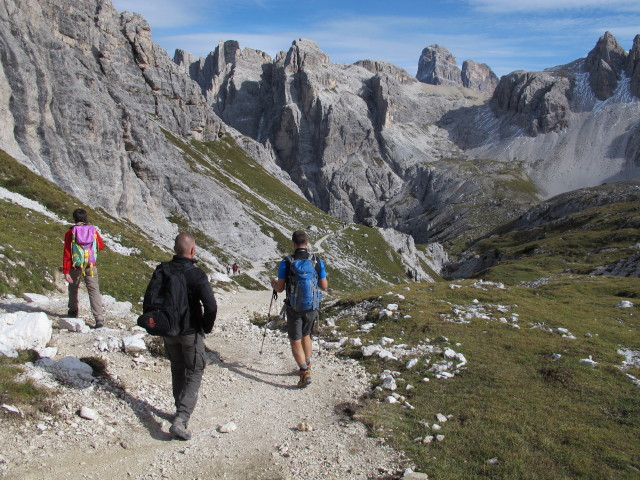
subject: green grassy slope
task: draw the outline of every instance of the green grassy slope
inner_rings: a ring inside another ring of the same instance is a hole
[[[136,306],[143,293],[152,271],[151,265],[167,258],[168,253],[148,241],[147,236],[134,225],[122,219],[116,219],[100,210],[94,210],[63,191],[56,185],[35,174],[0,150],[0,186],[41,204],[61,219],[72,223],[71,213],[76,208],[84,208],[88,213],[90,221],[98,225],[102,232],[117,240],[124,247],[136,249],[130,256],[111,251],[107,248],[99,255],[99,263],[102,291],[123,301],[128,299]],[[55,274],[61,270],[64,234],[69,225],[63,225],[39,213],[0,199],[0,216],[2,223],[0,230],[0,293],[40,292],[55,289]]]
[[[498,258],[498,263],[485,271],[479,272],[478,277],[510,282],[531,281],[545,275],[567,272],[586,274],[593,271],[596,267],[613,263],[637,253],[640,242],[640,202],[631,201],[615,203],[591,208],[534,228],[509,232],[479,241],[474,247],[475,252],[481,255],[492,254]]]
[[[333,314],[368,298],[376,302],[367,318],[348,317],[338,320],[339,331],[335,336],[360,337],[365,345],[387,336],[409,348],[421,345],[449,347],[465,356],[468,362],[452,379],[437,379],[430,367],[443,359],[442,354],[413,354],[395,361],[370,357],[363,360],[360,348],[350,347],[345,354],[362,360],[371,374],[379,375],[385,369],[401,372],[396,392],[405,397],[413,409],[383,402],[391,391],[377,391],[358,414],[370,426],[372,435],[385,437],[396,447],[404,451],[433,479],[491,478],[510,479],[559,479],[564,478],[613,479],[638,478],[640,443],[640,389],[625,373],[640,377],[640,369],[620,370],[624,357],[617,353],[619,348],[640,349],[640,324],[637,308],[616,308],[621,299],[640,299],[640,278],[562,276],[538,288],[516,286],[475,288],[470,280],[458,283],[462,288],[450,288],[448,283],[412,285],[410,292],[393,287],[391,292],[405,295],[404,301],[378,290],[355,296],[334,308]],[[471,312],[481,307],[485,318],[471,318],[468,323],[453,323],[454,311]],[[396,319],[378,320],[377,311],[389,303],[399,303],[399,313]],[[453,415],[438,433],[419,422],[437,423],[436,414]],[[426,444],[415,439],[438,434],[445,435],[444,441]],[[370,320],[377,324],[369,333],[355,331],[357,326]],[[579,361],[590,356],[599,364],[594,368]],[[418,365],[408,370],[405,365],[410,358],[418,358]],[[563,337],[558,328],[566,328],[575,338]],[[499,459],[496,465],[486,464],[492,458]],[[517,313],[518,322],[510,320]]]
[[[343,230],[343,223],[318,209],[288,188],[250,157],[229,136],[212,143],[186,142],[165,131],[168,140],[183,151],[183,157],[196,173],[208,176],[241,201],[246,214],[253,218],[265,234],[275,239],[280,251],[262,267],[275,276],[279,259],[290,252],[290,233],[299,228],[316,227],[310,233],[311,243],[318,243],[323,236],[330,236],[320,255],[326,262],[331,290],[348,291],[404,281],[405,277],[399,256],[384,240],[377,230],[359,226]],[[35,174],[5,153],[0,151],[0,186],[39,203],[60,218],[71,222],[71,212],[80,206],[88,211],[90,220],[125,247],[137,249],[137,253],[126,255],[108,251],[100,255],[101,284],[104,292],[122,300],[130,300],[136,306],[151,273],[153,264],[168,257],[171,253],[154,246],[140,230],[125,219],[115,219],[101,210],[94,210],[63,191],[56,185]],[[61,265],[63,236],[67,226],[5,200],[1,202],[4,228],[0,232],[0,293],[49,290],[55,287],[54,274]],[[243,272],[250,268],[252,259],[237,258],[237,254],[219,247],[214,239],[214,234],[197,229],[188,219],[174,214],[168,218],[181,230],[192,233],[200,246],[215,255],[224,263],[237,259]],[[246,274],[233,278],[233,285],[254,289],[268,288]]]
[[[385,437],[417,463],[419,470],[436,479],[488,478],[511,479],[631,479],[640,476],[640,379],[640,366],[640,279],[588,275],[596,268],[638,253],[639,203],[619,202],[588,209],[528,230],[509,231],[478,242],[475,253],[497,255],[502,261],[476,276],[483,279],[411,285],[408,292],[398,286],[357,294],[343,300],[326,313],[337,318],[338,331],[324,330],[327,341],[344,336],[359,337],[365,346],[387,336],[410,348],[423,349],[430,345],[462,353],[468,362],[449,379],[438,379],[431,367],[444,360],[443,353],[415,353],[396,360],[383,361],[375,356],[364,358],[359,347],[348,347],[343,354],[359,359],[376,378],[384,369],[400,372],[397,391],[414,409],[384,402],[391,390],[375,391],[359,413],[374,435]],[[399,303],[399,313],[393,318],[379,318],[377,313],[389,303]],[[436,414],[453,415],[437,433],[423,423],[437,423]],[[635,364],[624,366],[623,350],[635,352]],[[444,434],[444,440],[423,443],[424,436]],[[365,322],[377,323],[368,333],[357,330]],[[366,313],[343,315],[358,304]],[[633,302],[631,309],[618,306],[623,299]],[[598,363],[595,367],[580,362],[590,357]],[[405,365],[411,357],[419,360],[412,369]]]

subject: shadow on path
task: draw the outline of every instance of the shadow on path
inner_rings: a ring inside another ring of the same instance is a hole
[[[162,423],[156,417],[172,422],[173,414],[160,409],[150,404],[144,399],[140,399],[132,395],[117,381],[106,372],[100,372],[98,386],[102,389],[113,394],[129,406],[138,418],[141,424],[146,428],[153,439],[163,441],[169,441],[173,439],[173,435],[162,431]]]
[[[255,374],[262,374],[274,376],[290,375],[290,373],[286,373],[282,374],[278,373],[264,372],[254,369],[236,361],[232,363],[224,362],[221,358],[219,353],[205,346],[206,351],[210,357],[216,358],[216,363],[222,368],[224,368],[234,373],[250,380],[266,384],[280,389],[291,390],[296,390],[299,388],[294,384],[285,384],[273,382],[260,377]]]

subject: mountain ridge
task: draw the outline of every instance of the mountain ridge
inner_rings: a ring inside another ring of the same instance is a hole
[[[166,245],[180,226],[189,223],[213,239],[212,248],[224,257],[236,256],[258,264],[277,257],[288,233],[300,220],[293,209],[272,214],[268,204],[246,181],[233,182],[234,162],[258,168],[335,219],[322,221],[356,223],[395,229],[423,244],[439,242],[454,253],[464,250],[465,244],[519,215],[544,198],[563,191],[636,176],[640,170],[640,129],[635,122],[638,105],[633,93],[640,42],[623,61],[615,61],[615,43],[606,35],[592,57],[621,77],[611,98],[598,101],[589,80],[607,69],[587,69],[584,62],[551,72],[514,73],[502,78],[493,96],[457,86],[441,87],[424,84],[392,64],[368,60],[351,65],[333,63],[314,42],[300,38],[273,59],[258,50],[241,49],[236,41],[222,42],[209,58],[201,60],[182,52],[172,59],[152,41],[148,23],[138,15],[117,12],[109,1],[32,0],[33,8],[25,11],[17,0],[3,0],[1,35],[0,113],[5,128],[0,129],[0,148],[87,203],[134,222]]]

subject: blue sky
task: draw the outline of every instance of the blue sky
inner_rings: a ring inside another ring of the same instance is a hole
[[[138,12],[150,23],[153,41],[166,49],[171,58],[176,48],[181,48],[197,56],[205,56],[216,47],[219,40],[238,40],[242,49],[248,47],[264,51],[273,57],[280,51],[289,49],[293,40],[300,38],[312,39],[336,63],[351,63],[363,59],[382,60],[398,65],[414,76],[422,49],[435,43],[449,48],[460,66],[465,59],[487,64],[500,76],[515,70],[538,70],[566,63],[587,55],[604,31],[610,31],[625,50],[631,49],[634,36],[640,33],[640,0],[342,0],[179,0],[111,0],[118,10]]]

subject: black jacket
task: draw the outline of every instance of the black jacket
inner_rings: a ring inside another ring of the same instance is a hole
[[[186,322],[180,335],[187,335],[202,331],[205,333],[211,333],[217,314],[217,304],[208,279],[206,274],[199,268],[194,266],[195,260],[175,255],[170,263],[183,268],[183,274],[186,281],[189,298],[190,316]]]

